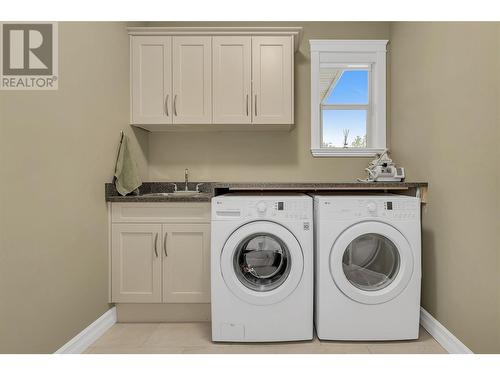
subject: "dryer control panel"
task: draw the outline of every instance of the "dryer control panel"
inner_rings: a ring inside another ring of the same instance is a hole
[[[321,199],[315,203],[320,205],[322,219],[341,220],[358,219],[374,217],[394,220],[411,221],[420,219],[420,203],[418,199],[412,198],[378,198],[376,199],[368,197],[361,199],[348,198],[327,200],[329,199]]]

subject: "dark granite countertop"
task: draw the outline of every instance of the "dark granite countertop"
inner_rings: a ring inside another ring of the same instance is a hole
[[[410,188],[423,187],[427,187],[429,183],[423,182],[373,182],[369,183],[365,182],[297,182],[293,183],[283,182],[278,182],[240,183],[221,183],[219,182],[214,184],[214,189],[245,190],[293,190],[306,191],[329,190],[405,190]]]
[[[139,189],[139,195],[132,194],[125,196],[121,196],[117,191],[113,183],[105,183],[105,198],[107,202],[210,202],[212,197],[214,196],[213,183],[207,182],[202,184],[199,188],[201,194],[194,196],[148,196],[144,194],[161,193],[172,193],[174,190],[174,183],[166,182],[144,182]],[[188,183],[188,190],[196,190],[196,183]],[[179,189],[184,189],[184,182],[175,182]]]
[[[240,182],[236,183],[224,182],[204,182],[200,187],[200,195],[190,197],[156,196],[144,196],[144,194],[173,192],[174,188],[172,183],[164,182],[145,182],[139,189],[140,195],[133,195],[121,196],[116,190],[114,185],[110,183],[105,183],[105,196],[107,202],[210,202],[213,196],[236,191],[289,191],[304,192],[327,191],[378,191],[385,192],[389,191],[394,192],[413,192],[418,188],[427,188],[428,183],[424,182],[378,182],[374,183],[356,182],[302,182],[298,183],[276,182]],[[188,190],[195,190],[196,183],[189,183]],[[184,187],[184,182],[175,182],[180,190]]]

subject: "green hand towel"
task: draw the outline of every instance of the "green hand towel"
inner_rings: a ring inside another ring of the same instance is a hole
[[[142,185],[142,182],[138,176],[136,164],[132,156],[128,141],[128,137],[123,134],[123,139],[119,149],[115,172],[115,185],[118,192],[123,196],[128,194]]]

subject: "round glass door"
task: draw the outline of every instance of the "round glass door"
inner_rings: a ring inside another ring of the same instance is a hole
[[[340,290],[348,297],[355,301],[367,304],[374,304],[385,303],[400,294],[406,287],[411,279],[414,269],[414,262],[412,246],[399,230],[388,224],[374,221],[367,221],[353,225],[340,234],[333,244],[330,254],[330,270],[333,281]]]
[[[393,282],[397,275],[400,267],[400,257],[396,246],[389,238],[377,233],[368,233],[357,237],[349,243],[342,257],[342,265],[343,271],[348,281],[357,288],[367,291],[374,291],[382,289],[386,287]]]
[[[290,253],[286,245],[279,238],[272,234],[268,233],[257,233],[249,236],[242,240],[237,247],[234,253],[233,264],[236,275],[240,282],[248,288],[255,291],[270,291],[280,286],[286,279],[290,271],[291,263]]]
[[[229,236],[224,245],[220,257],[220,271],[227,287],[235,296],[248,303],[256,305],[267,305],[274,304],[284,299],[292,293],[300,283],[304,267],[304,255],[297,239],[288,229],[281,225],[270,221],[253,221],[245,224],[238,228]]]

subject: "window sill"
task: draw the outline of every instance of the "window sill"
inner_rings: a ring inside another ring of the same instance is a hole
[[[380,148],[372,148],[358,149],[350,148],[352,149],[336,148],[320,148],[318,149],[314,148],[310,150],[314,158],[315,157],[374,157],[378,154],[382,153],[386,149]]]

